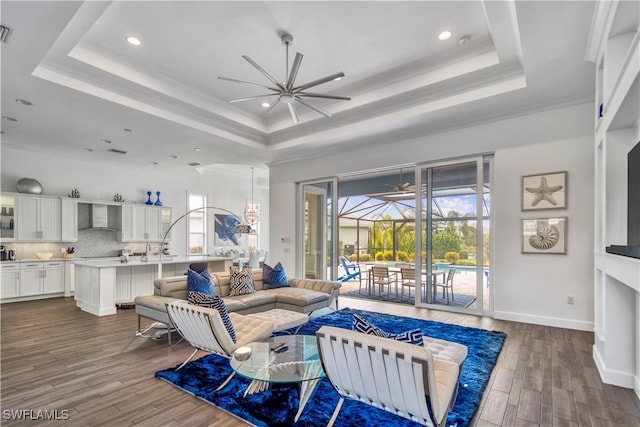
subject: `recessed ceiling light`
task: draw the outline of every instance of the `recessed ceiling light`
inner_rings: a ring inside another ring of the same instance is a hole
[[[452,32],[447,30],[442,32],[438,35],[438,39],[441,40],[446,40],[450,38],[452,34]]]
[[[125,127],[124,131],[130,133],[132,132],[132,129],[126,128]]]
[[[200,147],[195,147],[194,150],[198,152],[202,150],[201,149]]]
[[[173,154],[169,156],[169,157],[173,159],[177,159],[178,157],[177,155]]]
[[[344,77],[339,76],[341,77],[337,77],[333,80],[335,81],[338,81],[342,79]]]
[[[91,148],[85,148],[84,150],[89,152],[93,152],[94,150]]]
[[[264,102],[260,105],[264,108],[266,108],[270,107],[270,103],[266,102]]]
[[[158,162],[153,161],[149,162],[154,165],[158,165]]]
[[[20,104],[28,106],[32,106],[33,105],[30,101],[22,99],[16,99],[15,101]]]
[[[2,120],[3,119],[8,121],[17,122],[17,119],[13,117],[9,116],[2,116]]]
[[[196,162],[191,162],[187,164],[190,166],[195,167],[200,166],[200,163]]]
[[[135,46],[140,46],[141,44],[141,42],[137,37],[133,36],[128,36],[126,39],[129,43]]]
[[[109,144],[113,143],[112,142],[112,141],[107,139],[101,139],[101,142]]]

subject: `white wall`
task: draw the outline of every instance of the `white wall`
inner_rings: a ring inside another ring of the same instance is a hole
[[[208,195],[208,205],[227,209],[239,215],[243,214],[245,202],[251,195],[251,175],[249,166],[239,166],[232,168],[223,168],[207,167],[201,174],[195,168],[186,168],[178,173],[165,173],[161,166],[139,167],[123,166],[117,163],[105,163],[85,162],[27,151],[12,149],[3,146],[1,152],[1,188],[3,192],[16,192],[16,183],[21,178],[27,177],[36,179],[43,185],[43,195],[65,196],[77,187],[82,199],[93,199],[111,201],[116,193],[122,194],[126,202],[143,203],[147,200],[146,191],[153,191],[152,201],[156,200],[155,191],[161,191],[160,199],[164,206],[172,207],[174,220],[185,213],[187,206],[187,190],[193,193],[203,193]],[[259,185],[260,179],[255,179],[255,200],[263,204],[263,217],[261,224],[260,244],[262,249],[268,249],[269,236],[268,209],[268,189],[266,185]],[[186,251],[186,221],[182,220],[172,230],[171,253],[183,255]]]
[[[494,270],[492,280],[495,317],[592,331],[593,309],[593,106],[589,102],[432,135],[413,140],[374,146],[341,154],[270,166],[270,204],[273,208],[270,217],[270,261],[281,261],[288,271],[293,272],[295,268],[295,182],[396,165],[452,158],[481,153],[495,153],[492,209],[494,214]],[[568,251],[566,255],[521,255],[520,221],[525,216],[520,210],[521,175],[568,170],[568,210],[536,212],[544,216],[560,214],[568,217]],[[566,305],[567,294],[575,297],[575,305]]]

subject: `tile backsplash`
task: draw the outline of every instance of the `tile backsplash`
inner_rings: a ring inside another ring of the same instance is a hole
[[[63,252],[67,247],[71,246],[75,247],[74,257],[115,257],[120,255],[123,248],[131,249],[135,252],[145,252],[145,243],[123,243],[116,240],[116,231],[103,230],[97,229],[78,230],[78,242],[18,243],[3,243],[6,249],[15,249],[17,260],[26,259],[37,259],[36,253],[46,252],[50,252],[54,254],[52,259],[58,259],[62,258]],[[159,243],[151,243],[152,252],[159,250]]]

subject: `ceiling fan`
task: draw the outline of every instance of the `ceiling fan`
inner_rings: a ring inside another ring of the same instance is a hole
[[[281,42],[286,46],[286,55],[285,72],[286,82],[280,83],[272,76],[248,56],[244,55],[242,57],[273,83],[274,87],[267,86],[260,84],[219,76],[219,79],[235,82],[258,87],[270,90],[272,93],[265,94],[230,100],[227,102],[232,103],[247,101],[262,98],[269,96],[277,96],[265,112],[265,114],[269,113],[273,108],[281,102],[288,106],[292,118],[295,123],[299,123],[299,119],[295,104],[297,102],[327,117],[331,117],[331,114],[318,107],[313,106],[302,98],[318,98],[340,100],[350,100],[350,97],[339,96],[310,92],[305,91],[308,89],[334,80],[338,80],[345,76],[343,72],[339,72],[295,87],[295,81],[303,56],[301,53],[296,53],[293,64],[289,72],[289,46],[292,45],[293,37],[287,33],[281,35]]]
[[[413,192],[415,188],[415,186],[409,182],[402,182],[403,180],[403,172],[401,168],[400,175],[400,183],[391,185],[387,185],[387,187],[390,187],[393,192],[400,193]]]

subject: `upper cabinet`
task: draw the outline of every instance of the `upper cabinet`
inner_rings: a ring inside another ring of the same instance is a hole
[[[0,229],[1,233],[0,236],[3,242],[15,240],[15,211],[16,199],[15,195],[5,194],[0,195]]]
[[[171,208],[142,205],[122,204],[122,214],[120,240],[123,242],[161,242],[168,227],[167,222],[171,224]],[[171,236],[167,236],[168,241]]]
[[[17,194],[16,198],[15,221],[16,239],[20,241],[34,242],[43,241],[61,241],[61,199],[57,198]]]
[[[76,242],[78,239],[78,202],[74,199],[61,199],[61,242]]]

